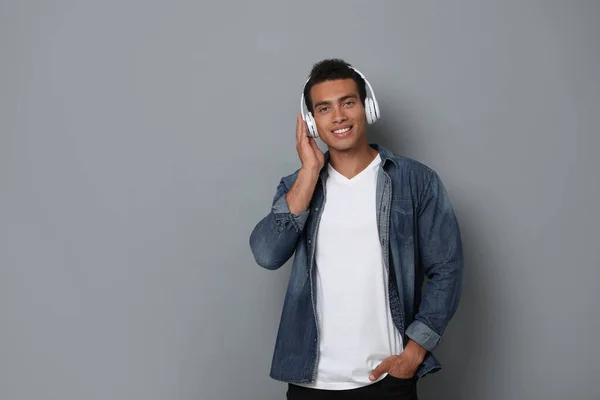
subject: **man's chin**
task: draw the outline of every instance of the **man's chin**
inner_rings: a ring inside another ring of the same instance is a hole
[[[332,138],[326,138],[328,139],[325,143],[329,149],[333,149],[339,151],[346,151],[351,150],[357,148],[361,146],[361,142],[355,138],[346,138],[346,140],[342,139],[343,140]]]
[[[336,143],[332,145],[328,145],[328,149],[331,151],[332,150],[339,152],[344,152],[353,150],[353,149],[357,148],[356,144],[348,144],[346,145]]]

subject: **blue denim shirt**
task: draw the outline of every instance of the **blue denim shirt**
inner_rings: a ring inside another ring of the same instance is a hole
[[[404,342],[410,338],[429,351],[414,375],[418,378],[438,370],[442,367],[432,353],[439,344],[445,328],[457,309],[462,288],[463,260],[461,237],[458,223],[443,184],[435,171],[414,160],[394,154],[382,146],[370,145],[380,153],[381,161],[376,187],[376,216],[383,260],[389,276],[389,297],[392,319]],[[250,246],[257,264],[267,269],[276,270],[284,264],[295,254],[286,293],[272,360],[270,375],[273,379],[291,383],[311,383],[316,375],[319,353],[319,331],[316,317],[315,266],[316,241],[320,217],[326,200],[327,166],[322,169],[308,209],[298,214],[291,214],[285,196],[295,181],[298,171],[281,179],[274,197],[271,210],[255,227],[250,236]],[[422,292],[425,276],[428,282]],[[326,152],[326,166],[330,156]]]

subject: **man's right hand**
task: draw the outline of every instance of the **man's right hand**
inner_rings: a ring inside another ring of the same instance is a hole
[[[319,148],[314,138],[308,136],[307,128],[306,124],[302,118],[301,114],[298,114],[297,118],[296,133],[296,147],[300,160],[302,164],[302,168],[311,171],[320,171],[326,161],[323,153]]]
[[[321,169],[325,163],[325,158],[323,153],[318,147],[314,139],[307,136],[307,127],[300,114],[297,115],[296,137],[296,148],[302,164],[295,182],[286,195],[286,200],[291,213],[297,214],[307,209],[312,197],[319,175]]]

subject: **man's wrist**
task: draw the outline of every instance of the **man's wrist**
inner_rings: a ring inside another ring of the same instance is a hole
[[[315,180],[316,181],[320,173],[320,169],[317,167],[306,167],[302,166],[299,172],[299,173],[311,178]]]
[[[285,197],[289,209],[292,214],[296,215],[307,210],[313,194],[314,189],[319,177],[319,170],[311,168],[302,167],[299,171],[294,184],[286,194]]]
[[[423,361],[427,353],[427,350],[418,344],[418,343],[411,339],[409,339],[408,343],[407,343],[405,351],[408,350],[408,352],[412,354],[418,361],[420,363]]]

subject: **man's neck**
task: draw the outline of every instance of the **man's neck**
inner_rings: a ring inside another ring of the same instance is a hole
[[[349,179],[351,179],[366,168],[375,158],[379,152],[366,143],[365,144],[357,148],[344,151],[337,151],[330,148],[330,163],[332,167],[342,175]]]

